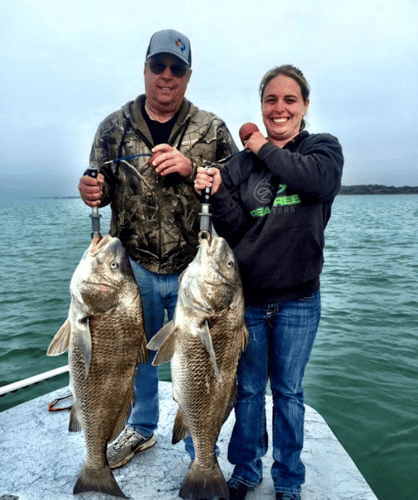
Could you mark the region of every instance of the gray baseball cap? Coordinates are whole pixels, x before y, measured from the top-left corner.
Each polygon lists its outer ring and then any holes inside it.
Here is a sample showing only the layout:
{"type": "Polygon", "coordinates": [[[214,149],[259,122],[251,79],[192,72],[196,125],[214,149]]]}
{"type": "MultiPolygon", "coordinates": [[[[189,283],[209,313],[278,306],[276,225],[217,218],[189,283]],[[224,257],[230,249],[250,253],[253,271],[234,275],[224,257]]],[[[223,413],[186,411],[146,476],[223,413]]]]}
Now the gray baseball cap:
{"type": "Polygon", "coordinates": [[[177,31],[169,29],[170,30],[164,30],[154,33],[151,38],[146,55],[146,60],[160,53],[167,53],[175,55],[191,68],[191,48],[189,39],[184,35],[177,31]]]}

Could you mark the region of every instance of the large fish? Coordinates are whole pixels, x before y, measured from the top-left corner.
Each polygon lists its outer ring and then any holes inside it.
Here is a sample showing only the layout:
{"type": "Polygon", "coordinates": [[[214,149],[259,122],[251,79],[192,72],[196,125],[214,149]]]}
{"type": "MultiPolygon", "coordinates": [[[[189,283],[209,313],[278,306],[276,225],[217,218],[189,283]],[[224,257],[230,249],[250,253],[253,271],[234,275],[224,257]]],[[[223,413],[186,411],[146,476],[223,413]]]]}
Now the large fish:
{"type": "Polygon", "coordinates": [[[158,351],[153,363],[157,365],[170,360],[173,385],[173,396],[179,406],[173,429],[173,445],[183,439],[190,433],[192,437],[196,455],[179,491],[180,497],[187,499],[209,499],[217,496],[224,499],[229,499],[228,487],[215,455],[215,446],[219,433],[235,402],[236,386],[236,372],[239,358],[246,345],[248,334],[244,319],[244,300],[238,268],[233,252],[223,238],[211,237],[205,232],[199,236],[200,245],[196,256],[180,277],[178,299],[173,319],[154,336],[147,347],[158,351]]]}
{"type": "Polygon", "coordinates": [[[87,455],[83,470],[77,480],[73,492],[99,491],[122,497],[126,497],[114,478],[106,458],[107,443],[116,438],[126,423],[134,396],[133,383],[135,369],[138,362],[145,362],[148,358],[140,293],[126,253],[119,239],[110,237],[107,233],[100,241],[94,240],[86,251],[72,277],[70,285],[71,301],[68,318],[53,339],[46,354],[53,356],[69,350],[70,379],[74,396],[74,404],[71,411],[69,431],[84,430],[87,455]]]}

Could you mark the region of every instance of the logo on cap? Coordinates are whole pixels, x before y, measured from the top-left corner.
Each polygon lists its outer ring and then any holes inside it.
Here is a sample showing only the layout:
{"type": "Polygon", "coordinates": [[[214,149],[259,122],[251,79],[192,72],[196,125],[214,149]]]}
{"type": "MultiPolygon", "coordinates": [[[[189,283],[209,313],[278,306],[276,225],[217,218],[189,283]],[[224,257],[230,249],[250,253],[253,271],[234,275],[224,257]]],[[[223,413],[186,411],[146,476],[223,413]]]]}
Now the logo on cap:
{"type": "Polygon", "coordinates": [[[185,49],[186,48],[184,44],[182,43],[180,39],[178,39],[175,43],[177,47],[179,47],[180,48],[183,53],[185,49]]]}

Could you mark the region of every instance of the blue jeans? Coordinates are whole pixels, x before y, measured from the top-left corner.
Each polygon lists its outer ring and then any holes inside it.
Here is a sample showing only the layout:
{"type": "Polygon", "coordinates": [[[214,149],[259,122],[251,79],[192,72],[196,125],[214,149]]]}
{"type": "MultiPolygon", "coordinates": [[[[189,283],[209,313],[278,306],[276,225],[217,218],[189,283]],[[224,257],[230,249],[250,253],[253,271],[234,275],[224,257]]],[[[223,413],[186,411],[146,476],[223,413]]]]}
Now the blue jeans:
{"type": "MultiPolygon", "coordinates": [[[[179,273],[164,275],[160,275],[147,270],[130,259],[135,278],[140,289],[144,315],[145,327],[148,341],[154,336],[163,325],[166,310],[170,321],[173,317],[175,308],[177,302],[179,273]]],[[[156,355],[156,351],[150,351],[150,357],[147,364],[139,364],[136,370],[134,384],[135,399],[128,422],[128,426],[135,429],[145,437],[150,437],[158,427],[159,407],[158,391],[159,371],[158,366],[152,366],[152,361],[156,355]]],[[[193,443],[190,435],[184,439],[185,448],[193,461],[195,455],[193,443]]],[[[215,452],[219,453],[218,447],[215,452]]]]}
{"type": "Polygon", "coordinates": [[[266,427],[265,392],[268,377],[270,381],[273,400],[273,463],[271,471],[276,492],[291,493],[300,493],[305,477],[305,468],[300,457],[303,446],[304,424],[304,401],[302,381],[306,365],[309,359],[318,327],[321,310],[320,293],[319,289],[311,295],[305,298],[274,304],[268,304],[246,307],[246,322],[249,332],[249,340],[247,349],[240,358],[237,375],[238,383],[238,398],[235,408],[236,421],[228,448],[228,459],[235,466],[232,478],[232,485],[242,483],[253,488],[262,481],[262,457],[266,454],[268,446],[268,437],[266,427]]]}
{"type": "MultiPolygon", "coordinates": [[[[178,282],[179,274],[160,275],[149,271],[130,259],[132,268],[141,293],[144,315],[145,327],[148,340],[152,338],[164,324],[165,312],[166,310],[170,321],[173,317],[178,293],[178,282]]],[[[128,423],[129,427],[134,428],[145,437],[150,437],[158,427],[159,412],[158,391],[159,369],[151,365],[156,353],[155,351],[150,351],[150,358],[147,364],[139,364],[136,370],[134,384],[135,399],[128,423]]]]}

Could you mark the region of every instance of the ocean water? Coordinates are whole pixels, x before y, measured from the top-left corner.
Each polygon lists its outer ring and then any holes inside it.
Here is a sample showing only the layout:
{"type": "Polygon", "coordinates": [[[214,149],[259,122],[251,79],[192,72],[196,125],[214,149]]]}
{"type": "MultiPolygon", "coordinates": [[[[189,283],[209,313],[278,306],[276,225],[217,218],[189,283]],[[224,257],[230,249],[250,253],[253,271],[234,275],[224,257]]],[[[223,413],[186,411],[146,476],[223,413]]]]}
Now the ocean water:
{"type": "MultiPolygon", "coordinates": [[[[353,459],[380,500],[416,500],[418,496],[417,460],[418,454],[418,298],[417,289],[418,267],[418,196],[414,195],[384,196],[338,196],[334,203],[332,217],[326,232],[325,264],[322,279],[323,313],[313,353],[305,375],[306,402],[321,413],[353,459]]],[[[90,241],[91,226],[90,209],[77,199],[36,199],[17,204],[0,204],[0,251],[2,258],[0,289],[0,386],[67,364],[67,354],[48,358],[45,353],[52,338],[66,318],[70,301],[69,284],[73,272],[90,241]]],[[[68,384],[68,374],[0,398],[1,411],[68,384]]],[[[109,209],[102,209],[102,234],[108,229],[110,215],[109,209]]],[[[164,380],[170,380],[169,365],[163,365],[160,376],[164,380]]]]}

